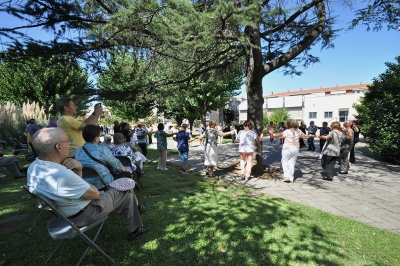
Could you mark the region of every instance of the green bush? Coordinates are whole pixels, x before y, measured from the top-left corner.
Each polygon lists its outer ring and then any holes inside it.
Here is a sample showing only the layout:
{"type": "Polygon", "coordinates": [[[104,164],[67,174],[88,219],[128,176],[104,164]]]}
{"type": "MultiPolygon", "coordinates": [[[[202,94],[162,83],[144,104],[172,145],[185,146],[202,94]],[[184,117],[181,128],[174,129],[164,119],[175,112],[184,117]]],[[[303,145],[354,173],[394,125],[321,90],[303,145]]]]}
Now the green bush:
{"type": "Polygon", "coordinates": [[[400,160],[400,57],[396,57],[397,63],[385,63],[388,68],[385,73],[379,75],[379,78],[374,78],[373,83],[369,88],[369,90],[361,99],[359,104],[355,104],[354,107],[358,113],[357,119],[359,120],[361,133],[369,144],[371,151],[381,156],[390,161],[396,161],[400,160]]]}

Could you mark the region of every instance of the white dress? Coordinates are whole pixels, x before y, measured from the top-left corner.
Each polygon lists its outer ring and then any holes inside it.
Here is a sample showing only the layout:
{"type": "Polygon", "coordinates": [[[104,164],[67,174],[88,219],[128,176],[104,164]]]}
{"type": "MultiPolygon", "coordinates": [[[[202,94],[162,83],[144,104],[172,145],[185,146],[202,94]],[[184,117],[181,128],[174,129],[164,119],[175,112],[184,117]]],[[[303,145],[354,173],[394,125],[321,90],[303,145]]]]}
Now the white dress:
{"type": "MultiPolygon", "coordinates": [[[[208,139],[209,140],[205,139],[205,156],[204,165],[207,166],[217,166],[218,162],[218,155],[219,157],[217,142],[217,138],[218,136],[222,136],[222,132],[221,131],[217,131],[214,129],[208,129],[207,131],[208,135],[208,139]]],[[[205,137],[206,133],[205,133],[201,136],[205,137]]]]}

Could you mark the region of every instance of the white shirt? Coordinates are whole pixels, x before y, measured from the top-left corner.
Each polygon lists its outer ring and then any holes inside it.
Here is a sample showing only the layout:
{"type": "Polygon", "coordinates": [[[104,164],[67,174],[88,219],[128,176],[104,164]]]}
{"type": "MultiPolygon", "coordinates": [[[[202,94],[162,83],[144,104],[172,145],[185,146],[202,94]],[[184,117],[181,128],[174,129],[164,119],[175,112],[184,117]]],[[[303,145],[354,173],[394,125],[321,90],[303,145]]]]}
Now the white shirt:
{"type": "Polygon", "coordinates": [[[90,185],[71,170],[60,164],[48,161],[40,160],[38,157],[29,167],[27,173],[27,185],[30,191],[35,191],[52,200],[57,204],[61,213],[68,217],[77,213],[91,202],[91,200],[81,199],[81,196],[89,189],[90,185]]]}
{"type": "Polygon", "coordinates": [[[258,137],[256,133],[255,132],[250,130],[246,131],[245,130],[241,130],[238,134],[239,144],[239,152],[254,152],[254,140],[258,137]]]}
{"type": "Polygon", "coordinates": [[[284,146],[294,146],[298,148],[299,146],[299,140],[304,134],[301,130],[297,129],[286,129],[282,134],[285,138],[284,146]]]}

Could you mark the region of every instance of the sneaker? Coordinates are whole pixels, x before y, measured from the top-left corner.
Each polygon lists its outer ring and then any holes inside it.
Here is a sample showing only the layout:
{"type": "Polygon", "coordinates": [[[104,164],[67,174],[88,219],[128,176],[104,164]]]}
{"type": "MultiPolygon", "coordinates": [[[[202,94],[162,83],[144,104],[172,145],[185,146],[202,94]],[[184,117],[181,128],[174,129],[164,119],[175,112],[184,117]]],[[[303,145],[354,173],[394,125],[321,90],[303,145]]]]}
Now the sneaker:
{"type": "Polygon", "coordinates": [[[127,241],[130,242],[134,240],[134,239],[140,235],[145,233],[149,231],[149,228],[147,227],[141,227],[135,230],[135,231],[128,234],[127,241]]]}
{"type": "Polygon", "coordinates": [[[146,160],[146,162],[144,163],[149,164],[153,162],[153,160],[152,160],[146,160]]]}
{"type": "Polygon", "coordinates": [[[164,170],[162,168],[158,167],[157,166],[157,170],[164,170]]]}
{"type": "Polygon", "coordinates": [[[166,170],[164,171],[168,170],[168,168],[165,168],[161,170],[166,170]]]}
{"type": "Polygon", "coordinates": [[[187,174],[187,171],[186,170],[182,170],[181,173],[183,174],[187,174]]]}
{"type": "Polygon", "coordinates": [[[141,214],[147,211],[149,207],[149,204],[147,203],[142,203],[144,204],[140,204],[138,205],[139,213],[141,214]]]}
{"type": "Polygon", "coordinates": [[[7,175],[1,174],[0,173],[0,178],[5,178],[6,176],[7,175]]]}

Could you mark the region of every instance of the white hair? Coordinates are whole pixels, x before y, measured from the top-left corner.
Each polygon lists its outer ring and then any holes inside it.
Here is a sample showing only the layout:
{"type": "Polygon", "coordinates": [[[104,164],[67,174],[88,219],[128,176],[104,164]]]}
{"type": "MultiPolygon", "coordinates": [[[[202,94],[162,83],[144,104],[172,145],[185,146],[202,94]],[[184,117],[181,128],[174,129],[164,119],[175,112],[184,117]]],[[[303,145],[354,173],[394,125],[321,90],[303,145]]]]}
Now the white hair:
{"type": "Polygon", "coordinates": [[[63,136],[67,135],[66,134],[62,129],[58,128],[44,128],[35,133],[32,142],[34,148],[39,157],[45,157],[50,155],[55,149],[55,145],[60,142],[63,141],[63,136]]]}

